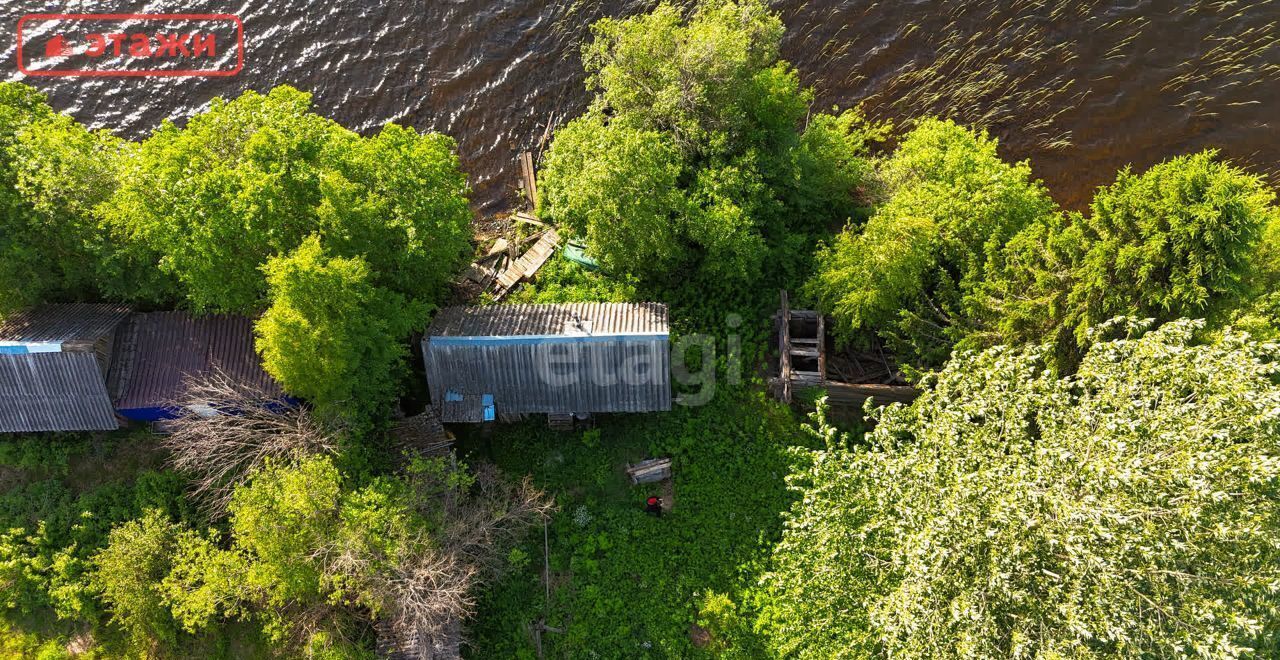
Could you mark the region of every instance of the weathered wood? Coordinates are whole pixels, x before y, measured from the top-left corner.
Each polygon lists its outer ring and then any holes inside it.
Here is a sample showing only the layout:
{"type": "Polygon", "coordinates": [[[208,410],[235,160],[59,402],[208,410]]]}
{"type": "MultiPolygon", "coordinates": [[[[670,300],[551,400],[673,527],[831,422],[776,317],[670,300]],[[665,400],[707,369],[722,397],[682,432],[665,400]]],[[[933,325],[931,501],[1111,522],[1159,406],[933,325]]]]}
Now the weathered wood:
{"type": "Polygon", "coordinates": [[[512,263],[508,268],[498,275],[496,282],[495,297],[500,300],[518,283],[522,280],[532,276],[542,267],[554,252],[559,243],[559,237],[554,229],[548,229],[531,248],[512,263]]]}
{"type": "Polygon", "coordinates": [[[819,314],[817,320],[817,332],[818,370],[824,381],[826,379],[827,369],[827,363],[825,347],[825,325],[824,316],[819,314]]]}
{"type": "Polygon", "coordinates": [[[781,322],[780,335],[780,376],[782,383],[782,400],[787,403],[791,403],[791,379],[790,328],[791,312],[789,306],[788,292],[784,289],[780,292],[781,306],[779,317],[781,322]]]}
{"type": "Polygon", "coordinates": [[[523,212],[515,212],[512,217],[518,222],[546,228],[547,224],[537,219],[536,217],[529,213],[523,212]]]}
{"type": "Polygon", "coordinates": [[[561,431],[573,431],[575,424],[574,417],[572,414],[558,413],[549,413],[547,417],[548,427],[554,430],[561,431]]]}
{"type": "Polygon", "coordinates": [[[829,405],[843,407],[855,407],[860,408],[867,399],[871,398],[876,405],[883,405],[897,402],[906,404],[915,400],[921,392],[913,387],[876,384],[860,384],[838,383],[828,381],[824,386],[827,391],[829,405]]]}
{"type": "Polygon", "coordinates": [[[520,165],[523,188],[530,208],[536,207],[537,192],[536,175],[533,154],[527,150],[519,154],[518,159],[520,165]]]}
{"type": "Polygon", "coordinates": [[[660,458],[658,459],[648,459],[632,465],[627,464],[626,471],[633,485],[658,482],[671,477],[672,473],[672,462],[670,458],[660,458]]]}

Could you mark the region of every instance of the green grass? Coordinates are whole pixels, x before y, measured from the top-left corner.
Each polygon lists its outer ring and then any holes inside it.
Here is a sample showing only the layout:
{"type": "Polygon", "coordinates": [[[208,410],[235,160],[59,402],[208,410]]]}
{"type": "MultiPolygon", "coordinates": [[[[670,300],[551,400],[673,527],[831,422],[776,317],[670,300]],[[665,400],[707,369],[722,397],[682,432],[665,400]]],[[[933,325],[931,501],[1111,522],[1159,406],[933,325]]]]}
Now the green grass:
{"type": "Polygon", "coordinates": [[[788,448],[809,442],[789,408],[765,398],[758,388],[722,390],[709,405],[660,414],[603,417],[595,430],[558,434],[540,421],[498,428],[491,438],[465,438],[459,446],[473,457],[491,460],[511,474],[529,474],[536,485],[554,494],[559,508],[549,523],[550,602],[543,586],[543,538],[539,529],[522,550],[529,560],[486,591],[469,630],[472,657],[537,657],[529,626],[545,614],[547,624],[565,632],[543,634],[546,657],[672,657],[704,655],[713,651],[754,658],[761,653],[750,631],[750,609],[741,601],[780,533],[781,515],[793,499],[783,480],[801,457],[788,448]],[[624,463],[655,456],[673,457],[674,509],[659,519],[643,512],[644,498],[663,491],[659,484],[632,487],[624,474],[624,463]],[[691,626],[697,622],[709,628],[711,643],[702,648],[691,641],[691,626]],[[718,606],[715,616],[703,611],[709,602],[718,606]],[[732,604],[725,615],[725,596],[732,604]]]}

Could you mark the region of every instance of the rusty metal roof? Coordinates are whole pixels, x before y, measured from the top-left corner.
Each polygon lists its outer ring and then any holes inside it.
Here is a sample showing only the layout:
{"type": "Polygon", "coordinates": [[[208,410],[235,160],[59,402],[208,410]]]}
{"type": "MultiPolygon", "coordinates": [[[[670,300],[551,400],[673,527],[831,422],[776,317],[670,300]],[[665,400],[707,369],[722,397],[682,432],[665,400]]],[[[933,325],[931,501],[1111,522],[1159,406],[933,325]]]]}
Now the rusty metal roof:
{"type": "Polygon", "coordinates": [[[94,342],[110,333],[129,313],[129,308],[125,305],[76,303],[43,305],[7,316],[0,323],[0,340],[18,342],[66,342],[79,341],[94,342]]]}
{"type": "Polygon", "coordinates": [[[0,355],[0,432],[85,431],[117,429],[118,424],[97,357],[90,352],[52,352],[46,353],[0,355]]]}
{"type": "Polygon", "coordinates": [[[187,379],[220,370],[239,383],[253,387],[271,395],[282,395],[281,387],[263,370],[254,346],[253,320],[245,317],[226,315],[194,317],[184,312],[160,312],[133,315],[125,326],[117,343],[119,354],[113,376],[113,385],[119,410],[165,406],[174,401],[181,393],[187,379]]]}
{"type": "Polygon", "coordinates": [[[429,337],[498,337],[648,334],[667,334],[669,330],[667,305],[658,303],[575,303],[571,304],[520,304],[446,308],[439,311],[425,334],[429,337]]]}

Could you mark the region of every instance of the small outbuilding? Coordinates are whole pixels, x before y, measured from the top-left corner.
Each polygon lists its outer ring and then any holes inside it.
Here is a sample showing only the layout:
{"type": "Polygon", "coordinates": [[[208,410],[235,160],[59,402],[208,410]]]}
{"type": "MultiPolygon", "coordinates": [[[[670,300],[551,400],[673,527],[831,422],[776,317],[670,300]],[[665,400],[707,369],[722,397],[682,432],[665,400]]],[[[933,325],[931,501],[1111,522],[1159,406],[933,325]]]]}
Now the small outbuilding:
{"type": "MultiPolygon", "coordinates": [[[[245,317],[229,315],[193,316],[183,311],[133,314],[121,329],[117,347],[119,358],[111,376],[112,391],[116,392],[116,407],[119,414],[131,420],[151,422],[175,418],[178,413],[171,406],[183,393],[188,380],[220,372],[236,384],[263,394],[267,403],[287,400],[281,388],[263,369],[254,345],[253,320],[245,317]]],[[[206,412],[214,415],[219,402],[210,401],[206,412]]]]}
{"type": "Polygon", "coordinates": [[[579,304],[505,305],[445,308],[438,313],[425,334],[422,345],[429,395],[443,422],[483,422],[535,414],[584,416],[593,413],[668,411],[672,408],[668,307],[657,303],[583,303],[579,304]]]}
{"type": "Polygon", "coordinates": [[[56,304],[42,306],[7,316],[0,324],[0,432],[103,431],[116,429],[119,425],[108,389],[108,374],[113,364],[117,328],[130,312],[126,306],[106,304],[56,304]]]}

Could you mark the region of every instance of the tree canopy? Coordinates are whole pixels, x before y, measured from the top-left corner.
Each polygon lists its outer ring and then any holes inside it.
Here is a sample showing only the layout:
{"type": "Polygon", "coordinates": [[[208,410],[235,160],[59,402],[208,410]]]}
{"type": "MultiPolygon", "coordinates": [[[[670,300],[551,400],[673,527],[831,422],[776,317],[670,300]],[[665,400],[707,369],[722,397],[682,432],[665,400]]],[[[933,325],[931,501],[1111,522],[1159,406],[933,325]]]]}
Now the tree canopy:
{"type": "Polygon", "coordinates": [[[1273,193],[1260,178],[1221,160],[1214,150],[1168,159],[1139,175],[1123,169],[1113,184],[1099,189],[1087,214],[1052,217],[1028,227],[999,252],[987,283],[973,296],[975,316],[985,316],[988,343],[1013,343],[1053,339],[1068,359],[1086,339],[1089,328],[1117,314],[1166,321],[1181,318],[1207,318],[1216,326],[1230,321],[1236,310],[1267,293],[1276,270],[1263,234],[1280,220],[1273,193]]]}
{"type": "Polygon", "coordinates": [[[780,655],[803,657],[1063,657],[1089,655],[1233,657],[1276,653],[1275,623],[1280,613],[1273,591],[1280,572],[1275,540],[1280,532],[1280,389],[1275,385],[1277,348],[1231,332],[1211,345],[1193,340],[1200,322],[1176,321],[1146,333],[1122,320],[1093,331],[1122,337],[1092,344],[1073,378],[1053,374],[1049,347],[1003,348],[958,355],[928,383],[915,405],[884,408],[864,444],[851,445],[818,416],[818,433],[828,444],[792,482],[803,497],[791,513],[766,584],[762,625],[780,655]]]}
{"type": "Polygon", "coordinates": [[[412,304],[399,294],[373,285],[373,273],[362,258],[331,257],[325,253],[318,237],[311,236],[289,255],[272,258],[264,268],[271,304],[256,325],[257,344],[266,370],[278,379],[285,390],[310,400],[320,413],[359,424],[375,419],[375,413],[387,413],[395,402],[407,352],[403,340],[414,327],[423,325],[427,311],[424,306],[412,304]]]}
{"type": "Polygon", "coordinates": [[[928,365],[940,364],[967,329],[965,297],[984,280],[988,257],[1024,227],[1054,214],[1055,206],[1041,183],[1032,179],[1028,163],[1008,164],[998,156],[996,139],[948,121],[925,119],[909,132],[880,167],[888,197],[863,228],[849,227],[818,255],[818,271],[807,290],[837,322],[837,330],[847,341],[861,331],[878,330],[893,340],[902,355],[928,365]]]}
{"type": "Polygon", "coordinates": [[[113,259],[109,243],[102,237],[94,210],[114,190],[122,161],[129,156],[129,145],[105,131],[91,132],[68,117],[54,113],[42,95],[29,87],[14,83],[0,83],[0,291],[0,312],[10,311],[52,298],[72,300],[90,299],[105,293],[119,293],[102,281],[103,263],[113,259]]]}
{"type": "Polygon", "coordinates": [[[544,216],[585,239],[601,263],[613,273],[637,276],[649,284],[668,285],[694,277],[705,286],[727,282],[728,288],[755,281],[795,236],[851,217],[870,176],[867,146],[882,137],[885,127],[867,122],[858,111],[817,115],[805,122],[813,94],[800,86],[796,72],[778,55],[783,24],[760,0],[703,3],[688,13],[666,3],[647,14],[619,20],[605,19],[593,25],[594,40],[583,50],[588,89],[596,94],[588,113],[558,130],[542,169],[540,209],[544,216]]]}
{"type": "Polygon", "coordinates": [[[139,146],[138,156],[104,212],[114,227],[151,253],[162,271],[175,277],[182,297],[194,310],[250,314],[262,310],[267,286],[259,270],[272,257],[290,253],[309,235],[318,234],[335,255],[364,258],[375,274],[376,283],[415,298],[434,300],[462,261],[467,244],[470,215],[466,199],[466,184],[449,138],[389,125],[372,138],[363,138],[310,111],[310,94],[279,86],[264,96],[251,91],[230,102],[215,99],[209,110],[192,118],[183,129],[167,122],[139,146]]]}
{"type": "Polygon", "coordinates": [[[151,307],[184,306],[198,313],[219,312],[255,316],[267,311],[257,330],[266,368],[293,395],[314,399],[321,408],[347,407],[346,419],[367,418],[374,410],[384,411],[397,393],[406,337],[426,325],[428,308],[441,300],[471,246],[468,187],[451,138],[390,124],[366,138],[312,112],[310,95],[283,85],[263,94],[250,91],[231,101],[216,100],[181,126],[167,120],[139,144],[120,139],[103,130],[91,132],[68,116],[52,112],[41,93],[20,83],[0,83],[0,314],[42,302],[111,300],[151,307]]]}

